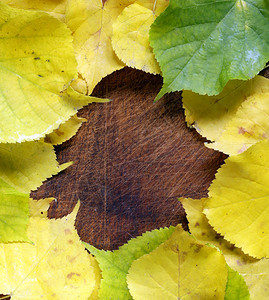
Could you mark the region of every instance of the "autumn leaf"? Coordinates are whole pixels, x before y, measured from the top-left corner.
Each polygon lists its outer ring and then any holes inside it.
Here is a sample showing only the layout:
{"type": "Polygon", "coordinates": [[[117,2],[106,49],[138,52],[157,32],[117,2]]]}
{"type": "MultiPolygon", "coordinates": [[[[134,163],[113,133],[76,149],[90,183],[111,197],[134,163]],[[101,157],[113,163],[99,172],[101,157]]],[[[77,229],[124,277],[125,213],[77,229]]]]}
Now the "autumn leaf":
{"type": "Polygon", "coordinates": [[[112,43],[113,49],[121,61],[123,61],[127,66],[143,70],[143,71],[155,74],[159,74],[160,72],[159,66],[155,58],[149,43],[149,30],[151,25],[159,14],[168,6],[168,0],[163,0],[161,1],[154,1],[152,7],[150,8],[135,3],[126,7],[118,17],[113,26],[113,30],[112,43]]]}
{"type": "Polygon", "coordinates": [[[69,215],[61,219],[51,220],[45,218],[31,217],[28,229],[28,235],[33,244],[25,243],[0,244],[0,293],[11,296],[11,299],[18,299],[22,298],[33,299],[75,299],[79,298],[84,299],[88,299],[93,291],[95,284],[95,268],[92,262],[92,258],[85,250],[78,236],[74,226],[75,219],[78,207],[69,215]]]}
{"type": "Polygon", "coordinates": [[[228,268],[228,275],[226,288],[224,300],[239,300],[237,299],[244,300],[249,300],[250,298],[249,292],[246,284],[243,277],[236,271],[235,271],[229,267],[228,268]]]}
{"type": "Polygon", "coordinates": [[[160,65],[164,80],[163,86],[156,99],[160,99],[165,93],[182,90],[191,90],[200,94],[216,95],[220,93],[228,81],[234,79],[246,80],[255,76],[265,65],[269,58],[269,45],[268,41],[269,27],[269,16],[268,3],[262,0],[252,1],[240,1],[236,0],[218,1],[205,0],[191,1],[171,0],[169,5],[165,12],[157,18],[151,27],[150,36],[150,42],[156,58],[160,65]]]}
{"type": "Polygon", "coordinates": [[[212,244],[219,248],[222,252],[228,265],[234,270],[235,270],[241,275],[242,275],[248,287],[250,294],[252,300],[266,300],[268,296],[269,284],[269,259],[264,258],[260,260],[251,257],[243,253],[242,250],[231,244],[218,234],[214,230],[209,224],[207,219],[203,212],[204,206],[206,199],[195,200],[188,198],[181,198],[180,200],[186,212],[190,231],[194,237],[205,244],[212,244]]]}
{"type": "Polygon", "coordinates": [[[212,299],[223,299],[224,297],[227,278],[227,270],[225,260],[223,256],[217,249],[207,246],[195,241],[195,239],[182,229],[180,224],[169,239],[158,247],[157,249],[133,262],[129,270],[127,277],[128,286],[131,294],[135,300],[142,299],[147,300],[152,299],[156,300],[161,299],[212,299]]]}
{"type": "Polygon", "coordinates": [[[74,41],[74,46],[78,67],[78,71],[82,77],[86,81],[87,89],[87,94],[91,94],[95,86],[102,78],[111,73],[124,67],[124,64],[118,59],[113,50],[111,42],[112,30],[112,25],[125,6],[129,4],[129,0],[107,0],[104,5],[100,0],[85,1],[87,0],[70,0],[68,3],[66,13],[66,23],[73,33],[74,41]]]}
{"type": "Polygon", "coordinates": [[[56,201],[55,200],[54,198],[44,198],[46,199],[33,200],[35,199],[30,199],[29,203],[29,207],[30,217],[36,217],[47,218],[47,212],[49,208],[52,201],[56,201]]]}
{"type": "Polygon", "coordinates": [[[29,242],[27,235],[27,228],[29,221],[29,195],[20,192],[15,189],[0,179],[0,243],[3,243],[19,241],[25,241],[29,242]]]}
{"type": "Polygon", "coordinates": [[[76,62],[73,50],[71,31],[62,22],[44,13],[11,8],[0,2],[0,21],[1,29],[0,56],[1,79],[0,88],[1,112],[0,125],[1,131],[0,142],[7,142],[11,143],[29,140],[36,140],[51,132],[77,112],[76,110],[93,101],[98,101],[98,98],[83,97],[73,91],[68,86],[73,79],[77,77],[76,62]]]}
{"type": "Polygon", "coordinates": [[[206,143],[207,147],[215,149],[231,155],[234,155],[242,152],[257,142],[268,138],[268,110],[269,80],[261,76],[255,76],[252,80],[246,81],[232,81],[227,84],[222,93],[216,96],[202,96],[190,91],[183,91],[183,106],[185,110],[186,120],[189,126],[193,126],[200,134],[214,143],[206,143]]]}
{"type": "Polygon", "coordinates": [[[242,249],[246,253],[256,258],[269,257],[269,231],[268,184],[269,180],[268,163],[268,159],[269,141],[266,140],[256,144],[240,155],[229,157],[224,164],[219,170],[214,180],[209,189],[209,198],[206,202],[204,211],[210,223],[217,232],[221,234],[229,241],[242,249]]]}
{"type": "Polygon", "coordinates": [[[43,181],[68,167],[71,163],[67,163],[59,165],[57,161],[53,146],[49,144],[39,141],[41,142],[29,142],[10,144],[0,144],[0,178],[1,178],[10,185],[17,189],[18,191],[28,193],[32,190],[34,190],[41,185],[43,181]]]}
{"type": "Polygon", "coordinates": [[[1,0],[1,2],[5,3],[13,7],[18,8],[29,10],[33,10],[42,11],[46,12],[59,19],[64,22],[65,16],[65,10],[67,2],[67,0],[55,0],[51,1],[37,0],[22,0],[24,1],[18,0],[1,0]]]}
{"type": "Polygon", "coordinates": [[[128,289],[126,279],[127,273],[133,261],[145,254],[149,253],[170,237],[174,230],[174,226],[169,228],[164,228],[145,233],[141,236],[132,239],[126,244],[120,247],[119,250],[111,251],[107,251],[99,250],[92,246],[85,243],[86,248],[96,257],[102,272],[102,277],[99,294],[98,293],[99,299],[132,299],[128,289]]]}
{"type": "Polygon", "coordinates": [[[56,129],[51,133],[45,137],[45,142],[49,143],[53,145],[59,145],[73,137],[77,132],[81,126],[83,122],[87,122],[87,119],[78,117],[75,115],[68,120],[64,123],[59,126],[60,127],[56,129]]]}

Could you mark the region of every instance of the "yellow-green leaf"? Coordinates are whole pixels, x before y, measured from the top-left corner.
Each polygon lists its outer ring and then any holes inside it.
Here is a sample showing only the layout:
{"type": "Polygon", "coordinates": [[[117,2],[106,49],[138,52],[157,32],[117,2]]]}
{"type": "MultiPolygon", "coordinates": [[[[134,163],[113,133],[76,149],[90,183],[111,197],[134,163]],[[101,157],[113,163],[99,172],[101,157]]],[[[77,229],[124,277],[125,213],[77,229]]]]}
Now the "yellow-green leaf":
{"type": "Polygon", "coordinates": [[[126,277],[129,269],[133,261],[144,255],[149,253],[170,237],[174,230],[172,226],[168,228],[162,228],[147,232],[140,236],[131,239],[128,243],[121,246],[118,250],[110,251],[99,250],[91,245],[85,243],[86,248],[96,257],[102,272],[102,278],[98,295],[98,299],[102,300],[113,299],[122,299],[127,300],[132,299],[127,286],[126,277]]]}
{"type": "Polygon", "coordinates": [[[77,117],[77,115],[73,115],[69,120],[62,124],[56,129],[51,133],[45,137],[45,141],[53,145],[59,145],[73,137],[77,132],[81,126],[83,122],[87,122],[87,119],[83,118],[77,117]]]}
{"type": "Polygon", "coordinates": [[[96,283],[95,274],[95,268],[89,255],[84,248],[75,229],[74,225],[77,209],[76,209],[69,215],[61,219],[54,219],[50,220],[45,218],[31,217],[28,232],[29,239],[34,243],[22,243],[0,244],[0,293],[7,295],[11,295],[11,299],[88,299],[91,295],[94,289],[96,283]]]}
{"type": "Polygon", "coordinates": [[[152,5],[151,9],[143,6],[135,3],[125,8],[119,16],[113,25],[113,29],[112,44],[113,48],[120,60],[124,62],[128,66],[152,73],[156,74],[160,74],[160,69],[149,43],[149,30],[151,25],[159,14],[161,12],[168,6],[168,1],[164,0],[162,1],[154,1],[156,5],[152,5]]]}
{"type": "Polygon", "coordinates": [[[228,267],[228,276],[225,294],[224,300],[250,300],[250,297],[248,289],[243,277],[236,271],[228,267]]]}
{"type": "Polygon", "coordinates": [[[209,147],[231,155],[235,155],[244,151],[252,145],[261,140],[268,138],[269,130],[269,111],[268,107],[269,91],[269,80],[261,76],[257,76],[250,81],[232,81],[227,84],[222,93],[216,96],[202,96],[189,91],[183,91],[183,104],[188,125],[195,127],[200,134],[213,142],[205,145],[209,147]]]}
{"type": "Polygon", "coordinates": [[[1,0],[1,2],[5,3],[13,7],[18,8],[32,10],[44,11],[61,20],[62,21],[64,21],[65,15],[65,10],[67,2],[67,0],[55,0],[51,1],[37,0],[1,0]]]}
{"type": "Polygon", "coordinates": [[[132,263],[127,279],[128,285],[131,294],[135,300],[146,300],[150,299],[154,300],[185,299],[223,299],[224,297],[227,278],[227,270],[225,260],[222,254],[216,249],[199,243],[179,226],[178,226],[172,236],[155,250],[132,263]]]}
{"type": "Polygon", "coordinates": [[[0,178],[15,188],[22,192],[28,193],[32,190],[34,190],[41,185],[44,180],[56,174],[71,164],[67,163],[60,166],[57,161],[53,146],[50,144],[46,143],[39,141],[41,142],[28,142],[12,144],[0,144],[0,178]]]}
{"type": "Polygon", "coordinates": [[[269,149],[269,141],[265,140],[256,144],[240,155],[229,157],[224,165],[219,169],[215,179],[209,189],[209,198],[206,202],[204,211],[210,223],[216,231],[225,237],[225,239],[239,247],[246,253],[256,258],[269,257],[269,208],[268,204],[269,198],[269,161],[268,157],[269,149]]]}
{"type": "Polygon", "coordinates": [[[1,76],[0,89],[0,142],[18,142],[36,140],[51,132],[77,112],[77,110],[88,103],[99,99],[89,97],[83,100],[74,98],[75,94],[70,88],[65,92],[71,81],[77,77],[76,64],[73,47],[71,33],[65,24],[45,13],[12,8],[0,2],[0,23],[1,29],[0,38],[0,72],[1,76]]]}
{"type": "Polygon", "coordinates": [[[27,228],[29,221],[29,195],[19,192],[15,189],[6,183],[0,178],[0,243],[3,243],[19,241],[30,241],[27,237],[27,228]]]}
{"type": "Polygon", "coordinates": [[[86,82],[87,86],[87,94],[91,94],[95,86],[102,78],[111,73],[124,67],[124,64],[118,59],[113,50],[111,42],[112,30],[112,25],[125,6],[129,4],[129,0],[107,0],[104,5],[101,0],[93,0],[89,1],[85,0],[70,0],[67,5],[66,18],[67,24],[73,33],[75,53],[78,64],[78,71],[86,82]]]}
{"type": "Polygon", "coordinates": [[[180,199],[187,214],[189,228],[191,232],[197,239],[205,244],[212,244],[219,248],[222,252],[228,265],[242,275],[249,289],[250,295],[252,300],[266,300],[268,296],[269,284],[269,259],[264,258],[260,260],[251,257],[245,254],[238,248],[228,242],[216,232],[213,229],[209,224],[207,219],[203,212],[204,204],[206,199],[195,200],[191,199],[182,198],[180,199]]]}

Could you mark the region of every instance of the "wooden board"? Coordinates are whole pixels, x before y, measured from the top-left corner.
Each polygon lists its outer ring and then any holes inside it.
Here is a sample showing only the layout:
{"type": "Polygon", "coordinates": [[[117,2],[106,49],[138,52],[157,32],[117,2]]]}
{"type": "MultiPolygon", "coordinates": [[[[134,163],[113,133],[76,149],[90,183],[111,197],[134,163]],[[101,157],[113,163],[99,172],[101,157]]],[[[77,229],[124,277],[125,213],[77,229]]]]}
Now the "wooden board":
{"type": "Polygon", "coordinates": [[[56,149],[59,162],[73,161],[74,165],[48,181],[31,196],[37,199],[44,197],[53,196],[57,198],[57,203],[50,208],[50,217],[60,217],[70,212],[80,198],[81,206],[78,214],[76,226],[81,239],[99,248],[106,249],[115,249],[130,239],[148,230],[181,223],[187,228],[185,214],[177,198],[181,196],[198,198],[206,196],[207,189],[216,171],[225,158],[224,154],[205,148],[203,141],[197,133],[186,126],[179,93],[169,94],[154,105],[153,101],[162,84],[162,78],[134,70],[126,68],[108,76],[95,88],[94,95],[104,97],[114,100],[107,104],[93,104],[81,110],[79,115],[88,119],[76,136],[56,149]]]}

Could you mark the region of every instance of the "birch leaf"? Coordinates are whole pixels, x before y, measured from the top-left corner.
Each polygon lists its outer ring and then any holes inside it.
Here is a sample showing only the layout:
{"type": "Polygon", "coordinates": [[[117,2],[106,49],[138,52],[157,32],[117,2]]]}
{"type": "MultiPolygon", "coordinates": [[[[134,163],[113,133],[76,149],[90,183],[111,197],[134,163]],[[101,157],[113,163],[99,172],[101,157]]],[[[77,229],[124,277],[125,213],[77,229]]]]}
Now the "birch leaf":
{"type": "Polygon", "coordinates": [[[217,232],[221,234],[229,241],[242,249],[246,253],[256,258],[269,257],[269,209],[268,205],[269,181],[268,161],[269,141],[266,140],[256,144],[240,155],[229,157],[224,164],[219,170],[214,180],[209,189],[209,198],[206,203],[204,211],[210,223],[217,232]]]}
{"type": "Polygon", "coordinates": [[[265,65],[269,58],[269,45],[267,37],[269,33],[269,15],[268,2],[263,0],[230,0],[222,1],[200,0],[196,1],[190,0],[183,1],[179,0],[171,0],[165,12],[158,17],[151,27],[150,36],[150,43],[154,50],[155,56],[160,65],[164,79],[163,86],[156,99],[158,99],[168,92],[184,90],[191,90],[200,94],[216,95],[220,93],[228,81],[234,79],[248,80],[255,76],[265,65]]]}
{"type": "Polygon", "coordinates": [[[70,0],[67,5],[66,18],[67,25],[71,30],[73,32],[75,53],[78,65],[78,71],[87,84],[87,94],[91,94],[91,93],[98,82],[104,77],[111,73],[124,67],[124,65],[116,56],[112,48],[111,40],[113,23],[126,5],[131,3],[127,0],[108,0],[103,4],[101,0],[94,0],[90,1],[82,0],[70,0]]]}
{"type": "Polygon", "coordinates": [[[65,16],[65,10],[67,2],[67,0],[55,0],[51,1],[37,0],[22,0],[24,1],[18,0],[1,0],[1,2],[5,3],[13,7],[22,9],[33,10],[42,11],[46,12],[59,19],[64,22],[65,16]]]}
{"type": "Polygon", "coordinates": [[[149,30],[151,25],[159,14],[161,12],[168,6],[168,1],[165,0],[161,1],[155,1],[155,5],[153,5],[151,9],[135,3],[125,8],[119,16],[113,25],[113,29],[112,44],[113,48],[120,60],[124,62],[127,66],[143,70],[143,71],[155,74],[159,74],[160,72],[159,66],[154,56],[152,49],[149,44],[149,30]]]}
{"type": "Polygon", "coordinates": [[[92,246],[85,243],[86,248],[96,257],[102,272],[102,277],[99,294],[98,295],[100,300],[115,299],[132,299],[128,289],[126,279],[127,273],[133,261],[145,254],[149,253],[170,237],[174,230],[174,227],[166,228],[144,233],[142,236],[132,239],[126,244],[120,247],[119,250],[111,251],[107,251],[99,250],[92,246]]]}
{"type": "Polygon", "coordinates": [[[75,218],[78,207],[69,215],[61,219],[50,219],[35,217],[31,217],[28,229],[28,235],[33,244],[23,243],[0,244],[0,293],[11,296],[11,299],[79,299],[88,299],[92,294],[95,284],[95,271],[88,253],[85,250],[74,227],[75,218]]]}
{"type": "Polygon", "coordinates": [[[257,76],[249,81],[233,81],[228,83],[221,94],[217,96],[202,96],[189,91],[183,91],[183,105],[185,109],[186,120],[189,126],[194,126],[200,134],[213,142],[205,145],[209,147],[231,155],[234,155],[242,152],[257,142],[268,138],[269,130],[268,124],[269,122],[268,100],[269,92],[269,80],[261,76],[257,76]]]}
{"type": "Polygon", "coordinates": [[[128,286],[131,294],[135,300],[143,299],[145,300],[152,299],[156,300],[161,299],[214,299],[223,299],[224,297],[227,278],[227,270],[225,260],[221,253],[214,248],[203,245],[197,242],[186,232],[178,225],[175,231],[169,239],[158,247],[157,249],[133,262],[127,276],[128,286]]]}
{"type": "Polygon", "coordinates": [[[27,235],[27,228],[29,221],[29,195],[19,192],[15,189],[6,183],[0,178],[0,243],[3,243],[19,241],[21,242],[24,241],[29,242],[27,235]]]}
{"type": "Polygon", "coordinates": [[[260,260],[251,257],[245,254],[238,248],[228,242],[216,232],[214,230],[209,224],[207,219],[203,212],[204,206],[206,199],[195,200],[187,198],[181,198],[180,200],[187,214],[187,218],[189,223],[189,227],[191,232],[197,239],[205,244],[212,244],[219,248],[222,252],[228,265],[234,270],[235,270],[241,275],[242,275],[248,287],[250,294],[252,300],[265,300],[268,298],[269,284],[269,259],[264,258],[260,260]]]}
{"type": "Polygon", "coordinates": [[[68,120],[64,123],[60,125],[58,129],[56,129],[51,133],[45,137],[45,142],[49,143],[53,145],[58,145],[63,143],[73,137],[77,132],[83,123],[87,121],[87,119],[78,117],[75,115],[68,120]]]}
{"type": "Polygon", "coordinates": [[[26,142],[19,144],[0,144],[0,178],[15,188],[22,192],[28,193],[32,190],[34,190],[41,185],[44,180],[56,174],[71,164],[67,163],[60,166],[57,161],[53,146],[49,144],[41,142],[26,142]]]}
{"type": "Polygon", "coordinates": [[[44,13],[11,8],[0,2],[0,24],[1,28],[0,57],[0,70],[1,74],[0,91],[0,108],[1,112],[0,125],[0,142],[7,142],[12,143],[38,139],[51,132],[77,112],[77,110],[90,102],[100,100],[89,97],[82,100],[80,95],[75,99],[76,94],[68,86],[73,79],[77,77],[76,64],[73,48],[71,32],[62,22],[44,13]]]}
{"type": "Polygon", "coordinates": [[[229,266],[228,268],[228,276],[225,294],[224,300],[239,300],[237,299],[244,300],[250,300],[250,297],[248,289],[243,277],[236,271],[232,270],[229,266]]]}

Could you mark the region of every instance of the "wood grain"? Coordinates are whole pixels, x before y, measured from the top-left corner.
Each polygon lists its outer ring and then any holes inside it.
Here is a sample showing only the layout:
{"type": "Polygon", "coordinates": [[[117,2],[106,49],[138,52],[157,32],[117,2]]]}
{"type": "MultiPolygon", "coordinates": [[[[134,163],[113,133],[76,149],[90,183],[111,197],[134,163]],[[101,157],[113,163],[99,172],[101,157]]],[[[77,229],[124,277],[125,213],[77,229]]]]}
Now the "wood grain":
{"type": "Polygon", "coordinates": [[[154,105],[153,101],[162,84],[161,78],[135,70],[126,68],[105,78],[96,88],[94,92],[96,96],[114,99],[109,104],[93,104],[81,110],[79,115],[88,119],[76,136],[56,149],[59,162],[74,161],[74,165],[45,183],[32,196],[38,199],[44,197],[53,196],[57,198],[57,203],[50,208],[50,217],[60,217],[70,212],[79,198],[81,205],[77,219],[76,226],[81,239],[99,248],[106,249],[115,249],[130,239],[148,230],[181,223],[187,226],[185,214],[177,198],[181,196],[198,198],[206,196],[207,189],[217,169],[224,160],[224,155],[204,147],[203,141],[195,131],[187,128],[184,120],[184,116],[179,93],[169,94],[154,105]]]}

